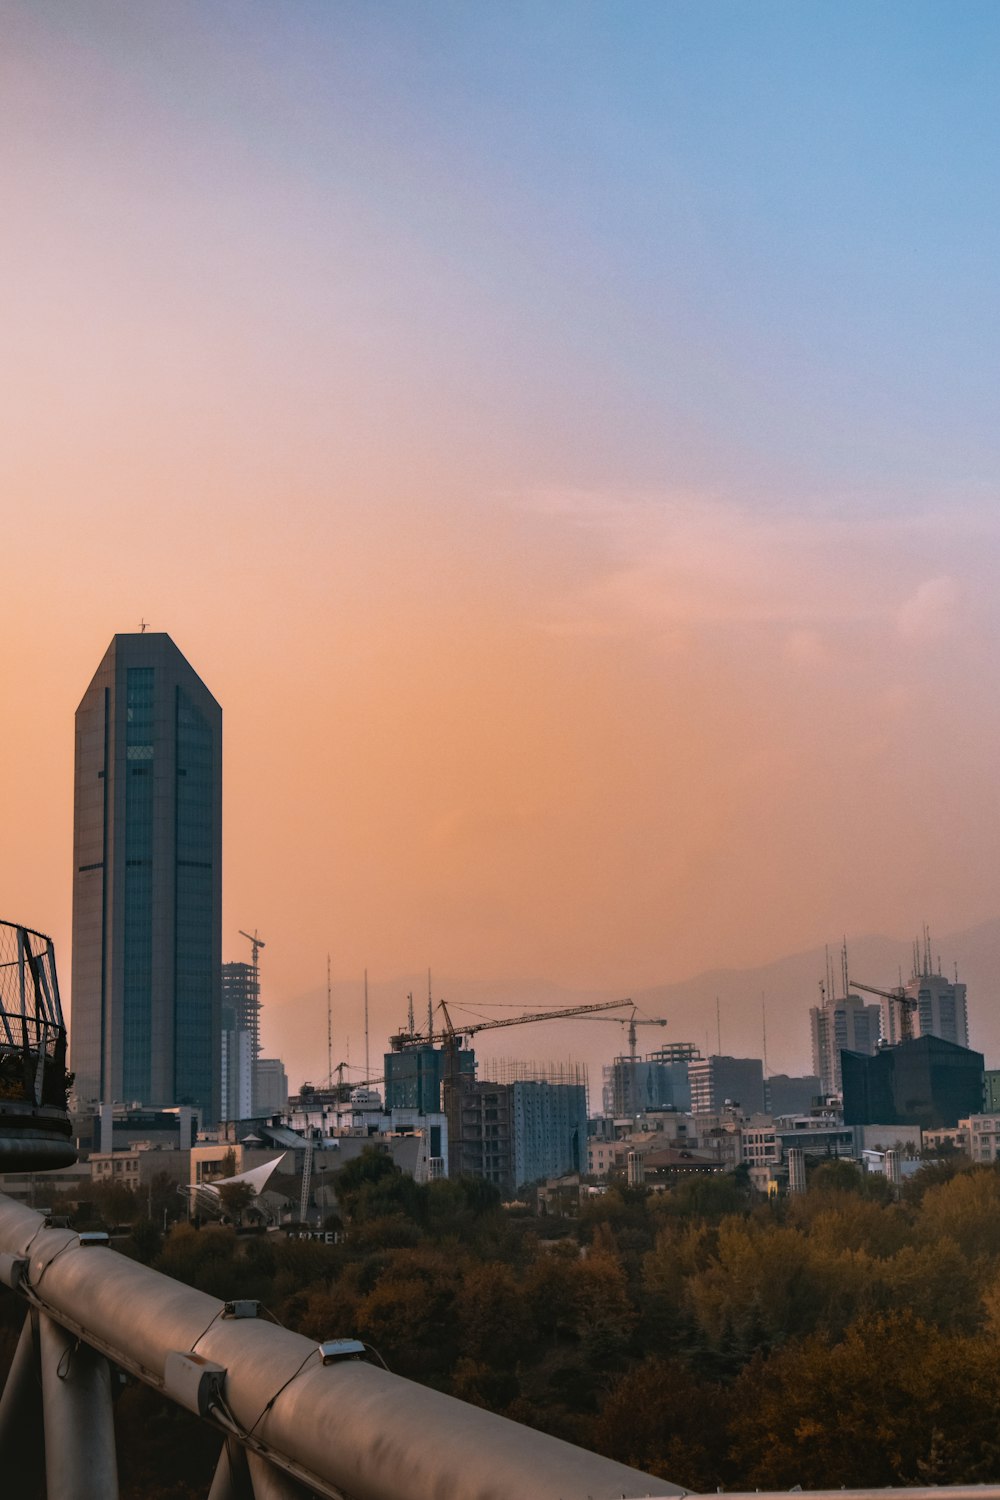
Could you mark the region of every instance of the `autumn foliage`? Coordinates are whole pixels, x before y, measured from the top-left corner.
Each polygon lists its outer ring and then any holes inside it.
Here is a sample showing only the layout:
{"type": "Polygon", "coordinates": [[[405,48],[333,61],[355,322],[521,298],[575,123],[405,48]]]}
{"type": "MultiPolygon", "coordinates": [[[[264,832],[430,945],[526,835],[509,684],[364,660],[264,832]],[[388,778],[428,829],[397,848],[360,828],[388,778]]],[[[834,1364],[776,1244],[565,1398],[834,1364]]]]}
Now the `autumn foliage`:
{"type": "MultiPolygon", "coordinates": [[[[1000,1470],[1000,1173],[991,1168],[925,1170],[897,1202],[883,1184],[837,1162],[817,1169],[803,1198],[756,1203],[735,1179],[687,1183],[664,1195],[612,1187],[569,1220],[504,1209],[486,1184],[462,1181],[417,1186],[374,1151],[345,1167],[337,1184],[344,1236],[336,1246],[180,1224],[162,1239],[140,1223],[126,1251],[217,1296],[258,1298],[280,1321],[314,1338],[358,1335],[392,1370],[700,1491],[998,1482],[1000,1470]]],[[[211,1443],[177,1438],[190,1419],[158,1405],[149,1393],[126,1391],[121,1415],[135,1407],[136,1425],[119,1421],[124,1495],[135,1500],[180,1500],[206,1491],[211,1443]]],[[[14,1298],[3,1299],[5,1348],[13,1342],[14,1298]]]]}

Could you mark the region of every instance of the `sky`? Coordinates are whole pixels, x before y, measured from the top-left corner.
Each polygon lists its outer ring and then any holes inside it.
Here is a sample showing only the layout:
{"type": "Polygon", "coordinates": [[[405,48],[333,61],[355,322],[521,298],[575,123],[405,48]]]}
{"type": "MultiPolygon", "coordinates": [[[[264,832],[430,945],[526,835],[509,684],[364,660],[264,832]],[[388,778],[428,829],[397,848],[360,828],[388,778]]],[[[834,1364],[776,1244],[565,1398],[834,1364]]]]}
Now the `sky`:
{"type": "Polygon", "coordinates": [[[0,384],[0,914],[53,933],[69,996],[73,712],[112,636],[146,622],[168,632],[224,706],[224,957],[247,957],[240,927],[265,936],[265,1044],[280,1051],[283,1022],[324,987],[328,952],[337,983],[387,985],[432,966],[452,987],[495,980],[516,1000],[538,982],[616,996],[720,966],[750,966],[849,934],[956,930],[998,915],[998,653],[1000,263],[1000,10],[974,1],[536,0],[499,4],[431,0],[125,3],[0,0],[0,276],[6,292],[0,384]]]}

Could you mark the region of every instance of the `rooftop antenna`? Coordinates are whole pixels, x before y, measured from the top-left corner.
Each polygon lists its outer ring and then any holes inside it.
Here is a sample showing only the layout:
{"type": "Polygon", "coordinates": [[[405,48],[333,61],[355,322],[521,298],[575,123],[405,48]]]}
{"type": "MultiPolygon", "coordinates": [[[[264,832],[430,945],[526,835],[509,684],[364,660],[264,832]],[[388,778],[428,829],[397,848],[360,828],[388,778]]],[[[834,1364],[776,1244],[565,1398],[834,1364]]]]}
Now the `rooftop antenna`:
{"type": "Polygon", "coordinates": [[[408,1028],[411,1038],[415,1033],[415,1025],[413,996],[412,991],[407,995],[408,1003],[408,1028]]]}
{"type": "Polygon", "coordinates": [[[327,1086],[331,1087],[333,1075],[332,1054],[332,1002],[331,979],[331,961],[330,956],[328,952],[327,957],[327,1040],[328,1065],[327,1086]]]}
{"type": "Polygon", "coordinates": [[[365,1034],[365,1071],[366,1081],[370,1076],[369,1043],[369,1016],[368,993],[368,981],[367,968],[364,972],[364,1012],[365,1034]]]}
{"type": "Polygon", "coordinates": [[[766,992],[762,990],[761,995],[762,1017],[763,1061],[763,1070],[765,1079],[768,1075],[767,1051],[766,1012],[766,992]]]}
{"type": "Polygon", "coordinates": [[[428,967],[428,1041],[430,1044],[433,1034],[433,1011],[432,988],[431,969],[428,967]]]}
{"type": "Polygon", "coordinates": [[[842,944],[842,966],[843,990],[844,998],[847,998],[849,991],[849,976],[848,959],[846,935],[845,934],[842,944]]]}
{"type": "Polygon", "coordinates": [[[721,1022],[719,997],[717,994],[716,999],[717,1037],[717,1041],[718,1055],[721,1056],[721,1022]]]}
{"type": "Polygon", "coordinates": [[[140,634],[144,634],[149,622],[146,622],[143,618],[140,621],[140,634]]]}

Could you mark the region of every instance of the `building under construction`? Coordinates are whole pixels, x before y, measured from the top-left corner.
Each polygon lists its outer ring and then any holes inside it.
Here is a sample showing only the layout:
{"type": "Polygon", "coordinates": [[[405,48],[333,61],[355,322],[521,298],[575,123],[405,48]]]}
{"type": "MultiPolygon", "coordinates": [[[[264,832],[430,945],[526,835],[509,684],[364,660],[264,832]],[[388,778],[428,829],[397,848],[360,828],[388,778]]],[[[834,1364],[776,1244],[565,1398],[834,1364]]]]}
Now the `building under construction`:
{"type": "Polygon", "coordinates": [[[507,1062],[494,1066],[505,1082],[460,1074],[453,1086],[445,1081],[446,1113],[458,1123],[458,1141],[452,1141],[450,1173],[486,1178],[507,1198],[529,1183],[587,1169],[587,1072],[581,1065],[561,1064],[548,1067],[507,1062]]]}
{"type": "Polygon", "coordinates": [[[642,1058],[620,1055],[604,1071],[602,1104],[605,1115],[620,1119],[666,1109],[686,1111],[691,1108],[689,1064],[701,1056],[700,1049],[693,1043],[674,1042],[659,1048],[642,1058]]]}
{"type": "Polygon", "coordinates": [[[467,1043],[480,1031],[632,1008],[630,1000],[595,1003],[492,1020],[479,1019],[457,1027],[444,1000],[438,1003],[445,1027],[434,1031],[430,1015],[426,1033],[415,1031],[411,1010],[409,1029],[390,1037],[390,1052],[384,1056],[387,1100],[413,1100],[407,1107],[424,1109],[440,1095],[448,1124],[448,1176],[473,1175],[493,1182],[508,1196],[529,1182],[585,1168],[588,1102],[585,1070],[572,1064],[546,1069],[509,1063],[497,1065],[507,1074],[500,1080],[477,1080],[475,1054],[467,1043]]]}

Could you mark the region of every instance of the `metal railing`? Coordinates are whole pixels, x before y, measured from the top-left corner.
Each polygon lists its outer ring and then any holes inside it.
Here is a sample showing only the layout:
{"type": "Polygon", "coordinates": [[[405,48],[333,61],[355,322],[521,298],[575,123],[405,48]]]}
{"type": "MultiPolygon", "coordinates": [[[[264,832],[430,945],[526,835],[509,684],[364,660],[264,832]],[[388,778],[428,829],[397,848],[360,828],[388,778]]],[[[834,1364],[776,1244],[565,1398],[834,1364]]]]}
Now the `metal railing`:
{"type": "MultiPolygon", "coordinates": [[[[113,1368],[148,1384],[219,1431],[221,1449],[208,1500],[302,1500],[313,1494],[337,1500],[628,1500],[688,1493],[681,1488],[397,1376],[364,1360],[364,1346],[351,1338],[319,1344],[256,1316],[256,1303],[218,1301],[65,1228],[52,1227],[42,1215],[0,1195],[0,1282],[27,1304],[25,1323],[0,1401],[0,1472],[5,1496],[43,1430],[47,1500],[118,1500],[112,1405],[113,1368]]],[[[810,1500],[1000,1500],[1000,1485],[955,1486],[811,1491],[810,1500]]],[[[726,1500],[778,1500],[760,1492],[729,1495],[726,1500]]]]}
{"type": "Polygon", "coordinates": [[[6,1170],[42,1170],[72,1163],[76,1158],[67,1109],[67,1090],[71,1080],[67,1070],[67,1033],[63,1022],[52,939],[20,924],[0,921],[0,1167],[6,1170]]]}
{"type": "Polygon", "coordinates": [[[52,939],[20,924],[0,921],[0,1099],[66,1108],[66,1030],[62,1016],[52,939]]]}
{"type": "Polygon", "coordinates": [[[351,1339],[318,1344],[255,1315],[255,1304],[221,1302],[64,1228],[51,1227],[42,1215],[0,1195],[0,1279],[29,1309],[0,1405],[0,1476],[32,1439],[31,1404],[37,1401],[39,1364],[48,1500],[113,1500],[117,1495],[111,1390],[111,1366],[137,1378],[217,1428],[223,1445],[209,1500],[288,1500],[313,1494],[341,1500],[611,1500],[684,1494],[683,1489],[387,1372],[357,1355],[364,1348],[351,1339]]]}

